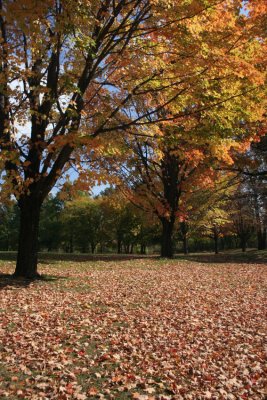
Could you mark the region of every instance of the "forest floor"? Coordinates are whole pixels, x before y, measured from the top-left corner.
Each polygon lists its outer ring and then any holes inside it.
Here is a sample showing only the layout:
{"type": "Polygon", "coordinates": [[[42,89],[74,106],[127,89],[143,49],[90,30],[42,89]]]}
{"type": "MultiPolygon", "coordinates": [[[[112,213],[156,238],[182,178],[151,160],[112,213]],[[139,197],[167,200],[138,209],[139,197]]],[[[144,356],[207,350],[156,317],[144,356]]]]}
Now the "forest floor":
{"type": "Polygon", "coordinates": [[[0,399],[81,399],[133,399],[146,400],[189,399],[196,400],[207,399],[232,400],[237,399],[260,400],[266,399],[266,351],[267,269],[264,257],[232,257],[223,255],[216,258],[206,254],[174,259],[170,261],[153,258],[115,259],[108,258],[96,261],[42,261],[39,268],[45,279],[33,282],[12,279],[10,275],[14,270],[14,261],[0,261],[0,399]]]}

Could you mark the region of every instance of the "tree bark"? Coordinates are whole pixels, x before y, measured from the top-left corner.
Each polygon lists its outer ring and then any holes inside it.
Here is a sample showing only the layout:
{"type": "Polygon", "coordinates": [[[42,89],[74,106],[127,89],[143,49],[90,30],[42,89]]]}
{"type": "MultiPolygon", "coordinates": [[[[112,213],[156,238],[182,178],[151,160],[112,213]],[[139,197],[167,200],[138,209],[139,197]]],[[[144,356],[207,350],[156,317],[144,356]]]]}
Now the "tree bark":
{"type": "Polygon", "coordinates": [[[218,254],[219,253],[218,238],[218,234],[216,233],[214,233],[214,248],[215,254],[218,254]]]}
{"type": "Polygon", "coordinates": [[[146,245],[142,244],[141,247],[140,251],[142,255],[145,255],[146,253],[146,245]]]}
{"type": "Polygon", "coordinates": [[[161,220],[162,224],[162,229],[161,250],[161,257],[168,258],[172,258],[173,256],[173,235],[174,221],[175,220],[171,219],[162,218],[161,220]]]}
{"type": "Polygon", "coordinates": [[[257,233],[258,245],[258,250],[265,250],[266,248],[266,241],[267,233],[266,228],[262,228],[264,229],[259,229],[257,233]]]}
{"type": "Polygon", "coordinates": [[[183,248],[183,252],[185,255],[189,253],[188,246],[188,226],[185,221],[182,221],[180,226],[182,235],[183,248]]]}
{"type": "Polygon", "coordinates": [[[40,219],[41,202],[36,199],[31,197],[27,197],[19,201],[20,215],[20,223],[19,238],[17,260],[16,267],[14,275],[16,277],[21,277],[30,279],[34,279],[40,276],[37,271],[38,242],[39,219],[40,219]]]}
{"type": "Polygon", "coordinates": [[[266,226],[263,230],[263,235],[262,246],[262,250],[266,250],[267,246],[267,230],[266,226]]]}
{"type": "Polygon", "coordinates": [[[252,189],[254,194],[253,198],[254,200],[254,204],[255,214],[257,226],[257,232],[258,250],[262,250],[266,249],[266,229],[263,225],[260,202],[260,196],[259,191],[258,191],[256,186],[252,184],[252,189]]]}
{"type": "Polygon", "coordinates": [[[247,244],[246,239],[243,237],[241,237],[241,246],[242,252],[246,252],[246,248],[247,244]]]}
{"type": "Polygon", "coordinates": [[[71,232],[70,236],[69,247],[69,252],[72,253],[73,253],[73,235],[71,232]]]}
{"type": "Polygon", "coordinates": [[[189,252],[188,245],[188,239],[186,235],[183,239],[183,252],[186,256],[189,252]]]}
{"type": "Polygon", "coordinates": [[[119,238],[117,241],[117,254],[121,254],[121,241],[119,238]]]}

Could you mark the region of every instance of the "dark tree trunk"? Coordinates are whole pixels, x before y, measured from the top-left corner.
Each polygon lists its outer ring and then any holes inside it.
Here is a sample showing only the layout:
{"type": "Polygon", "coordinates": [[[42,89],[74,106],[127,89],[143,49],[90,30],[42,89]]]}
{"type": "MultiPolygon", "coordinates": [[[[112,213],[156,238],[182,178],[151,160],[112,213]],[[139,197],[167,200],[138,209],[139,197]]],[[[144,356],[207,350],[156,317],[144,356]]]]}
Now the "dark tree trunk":
{"type": "Polygon", "coordinates": [[[118,239],[117,244],[117,253],[120,254],[121,254],[121,240],[118,239]]]}
{"type": "Polygon", "coordinates": [[[261,215],[260,196],[258,190],[257,192],[256,186],[252,184],[252,188],[254,193],[254,202],[255,214],[257,226],[257,236],[258,246],[258,250],[265,250],[266,248],[266,229],[263,225],[261,215]]]}
{"type": "Polygon", "coordinates": [[[183,252],[185,255],[189,253],[188,244],[188,239],[186,235],[183,239],[183,252]]]}
{"type": "Polygon", "coordinates": [[[267,232],[265,227],[263,230],[258,230],[257,234],[258,244],[258,250],[265,250],[266,248],[266,240],[267,232]]]}
{"type": "Polygon", "coordinates": [[[263,237],[262,246],[262,250],[266,250],[267,246],[267,230],[266,226],[263,230],[263,237]]]}
{"type": "Polygon", "coordinates": [[[141,247],[141,254],[144,255],[146,254],[146,245],[142,244],[141,247]]]}
{"type": "Polygon", "coordinates": [[[216,233],[214,233],[214,248],[215,254],[218,254],[219,253],[218,238],[218,234],[216,233]]]}
{"type": "Polygon", "coordinates": [[[6,250],[9,251],[10,249],[10,245],[9,234],[8,232],[6,243],[6,250]]]}
{"type": "Polygon", "coordinates": [[[41,202],[35,198],[28,197],[20,200],[19,202],[20,214],[20,221],[19,240],[18,247],[17,262],[14,277],[22,277],[32,279],[39,277],[37,270],[38,242],[39,219],[40,219],[41,202]]]}
{"type": "Polygon", "coordinates": [[[95,253],[96,245],[93,243],[91,243],[91,251],[93,255],[95,253]]]}
{"type": "Polygon", "coordinates": [[[173,236],[174,220],[172,219],[167,219],[163,218],[161,219],[162,225],[162,229],[161,250],[161,257],[170,258],[174,257],[173,256],[173,236]]]}
{"type": "Polygon", "coordinates": [[[180,227],[182,235],[183,248],[183,252],[184,254],[188,254],[189,253],[188,248],[188,223],[187,225],[186,221],[182,221],[180,227]]]}
{"type": "Polygon", "coordinates": [[[246,245],[247,247],[246,239],[243,237],[242,236],[240,242],[241,240],[241,246],[242,252],[246,252],[246,245]]]}
{"type": "Polygon", "coordinates": [[[72,253],[73,253],[73,235],[71,232],[69,242],[69,252],[72,253]]]}

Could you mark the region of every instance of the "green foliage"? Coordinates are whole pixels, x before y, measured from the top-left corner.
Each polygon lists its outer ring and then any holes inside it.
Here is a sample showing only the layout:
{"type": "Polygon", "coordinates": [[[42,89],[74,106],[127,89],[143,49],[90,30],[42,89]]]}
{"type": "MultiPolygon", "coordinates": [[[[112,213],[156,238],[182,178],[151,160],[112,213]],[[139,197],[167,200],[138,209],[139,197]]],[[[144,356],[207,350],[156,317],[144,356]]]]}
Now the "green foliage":
{"type": "Polygon", "coordinates": [[[44,248],[50,251],[55,250],[59,248],[61,242],[62,232],[62,225],[60,219],[60,217],[63,205],[62,201],[58,197],[54,197],[50,196],[43,204],[40,217],[39,244],[40,248],[44,248]]]}
{"type": "Polygon", "coordinates": [[[7,204],[0,204],[0,250],[15,250],[17,247],[18,234],[19,222],[19,210],[15,203],[7,204]]]}

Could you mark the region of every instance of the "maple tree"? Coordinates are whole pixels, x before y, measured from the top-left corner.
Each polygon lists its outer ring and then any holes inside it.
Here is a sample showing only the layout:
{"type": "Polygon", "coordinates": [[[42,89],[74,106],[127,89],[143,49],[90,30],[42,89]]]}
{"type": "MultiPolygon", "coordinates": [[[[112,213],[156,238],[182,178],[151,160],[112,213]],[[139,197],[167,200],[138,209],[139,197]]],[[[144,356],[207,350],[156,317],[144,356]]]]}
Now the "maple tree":
{"type": "Polygon", "coordinates": [[[37,276],[37,239],[41,205],[50,191],[68,167],[74,148],[82,148],[83,144],[106,130],[114,131],[120,128],[120,124],[114,119],[120,110],[135,96],[138,89],[144,87],[160,73],[156,67],[132,85],[132,92],[122,98],[116,97],[117,75],[125,57],[124,53],[132,39],[140,45],[141,41],[154,25],[151,10],[153,3],[147,0],[91,1],[49,1],[37,3],[27,0],[16,2],[0,0],[1,63],[0,68],[0,137],[2,178],[4,182],[2,193],[12,192],[17,199],[20,210],[21,220],[17,263],[15,275],[33,278],[37,276]],[[83,112],[85,107],[87,112],[87,129],[86,134],[81,130],[86,126],[83,112]],[[107,91],[105,87],[112,87],[113,91],[107,91]],[[147,22],[151,18],[151,25],[147,22]]]}
{"type": "MultiPolygon", "coordinates": [[[[187,226],[188,212],[187,205],[195,196],[198,202],[201,198],[195,195],[197,191],[210,188],[208,198],[210,202],[205,202],[211,206],[211,199],[216,197],[217,189],[214,183],[218,177],[218,165],[227,165],[233,162],[231,155],[233,148],[242,149],[242,137],[229,141],[229,137],[219,140],[215,133],[209,143],[206,136],[210,133],[203,130],[191,132],[186,136],[184,132],[179,130],[179,126],[165,125],[161,132],[161,136],[156,141],[147,137],[143,139],[137,135],[132,139],[124,139],[122,155],[127,154],[127,159],[123,162],[121,158],[105,157],[104,162],[108,171],[114,174],[118,179],[118,184],[127,197],[136,205],[149,213],[154,213],[162,223],[161,257],[173,257],[173,235],[175,227],[180,219],[180,230],[183,236],[184,252],[188,253],[187,244],[188,230],[187,226]],[[219,144],[213,145],[216,138],[219,144]],[[215,196],[211,197],[214,191],[215,196]]],[[[223,216],[226,212],[218,207],[216,212],[213,204],[213,212],[210,209],[206,218],[217,219],[217,224],[227,218],[223,216]]],[[[219,234],[214,224],[214,239],[217,244],[219,234]]],[[[222,136],[222,131],[217,130],[217,134],[222,136]]],[[[203,200],[197,205],[203,207],[203,200]]],[[[205,215],[208,208],[204,208],[205,215]]]]}
{"type": "MultiPolygon", "coordinates": [[[[161,41],[161,49],[168,73],[176,76],[179,82],[173,101],[163,110],[148,117],[146,122],[141,122],[137,129],[132,129],[128,137],[116,138],[120,149],[116,152],[112,143],[112,153],[105,149],[104,167],[115,174],[125,186],[127,194],[137,205],[154,212],[162,223],[162,243],[161,256],[170,258],[173,254],[172,243],[173,231],[177,217],[182,218],[184,213],[179,204],[184,191],[190,194],[190,186],[208,185],[216,175],[215,171],[219,164],[230,165],[234,162],[233,154],[234,150],[241,152],[245,150],[256,136],[261,134],[257,128],[264,118],[265,106],[264,87],[265,73],[263,56],[266,52],[265,40],[259,41],[256,33],[251,27],[251,17],[246,17],[240,10],[240,3],[222,2],[214,7],[199,14],[192,20],[185,20],[179,23],[176,30],[171,29],[156,33],[157,39],[161,41]],[[149,124],[153,121],[158,123],[151,128],[149,124]]],[[[145,99],[138,99],[132,106],[129,112],[142,115],[144,109],[154,110],[154,103],[165,103],[166,96],[159,90],[145,99]]],[[[142,51],[139,57],[142,63],[142,51]]]]}

